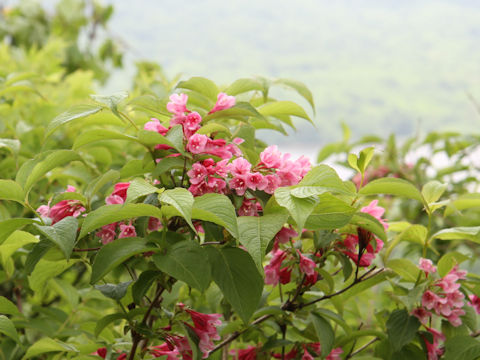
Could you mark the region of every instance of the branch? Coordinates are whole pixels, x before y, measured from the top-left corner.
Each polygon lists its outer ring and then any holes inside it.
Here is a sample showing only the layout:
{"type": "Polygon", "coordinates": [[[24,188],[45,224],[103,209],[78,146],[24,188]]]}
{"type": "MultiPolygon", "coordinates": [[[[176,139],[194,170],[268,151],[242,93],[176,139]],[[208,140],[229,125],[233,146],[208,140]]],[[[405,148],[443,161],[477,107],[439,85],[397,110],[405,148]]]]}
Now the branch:
{"type": "Polygon", "coordinates": [[[369,279],[372,278],[385,270],[384,268],[380,269],[369,276],[366,275],[368,275],[374,271],[376,267],[373,267],[373,268],[369,270],[361,276],[354,280],[351,284],[344,288],[334,293],[327,295],[325,295],[319,298],[309,302],[300,304],[297,307],[300,309],[304,308],[304,307],[312,305],[316,303],[333,297],[341,294],[345,292],[356,285],[357,284],[361,282],[369,279]]]}
{"type": "Polygon", "coordinates": [[[220,349],[224,346],[228,344],[237,338],[242,334],[245,332],[252,326],[259,324],[273,316],[270,314],[267,315],[265,315],[258,318],[254,321],[247,327],[242,330],[234,332],[215,347],[210,353],[211,354],[220,349]]]}
{"type": "Polygon", "coordinates": [[[73,252],[83,252],[96,251],[100,250],[100,247],[97,247],[93,248],[89,248],[79,249],[77,248],[73,249],[73,252]]]}
{"type": "Polygon", "coordinates": [[[347,359],[351,358],[367,348],[367,347],[371,345],[375,342],[379,340],[379,339],[380,338],[376,337],[370,341],[356,350],[350,354],[345,358],[347,359]]]}

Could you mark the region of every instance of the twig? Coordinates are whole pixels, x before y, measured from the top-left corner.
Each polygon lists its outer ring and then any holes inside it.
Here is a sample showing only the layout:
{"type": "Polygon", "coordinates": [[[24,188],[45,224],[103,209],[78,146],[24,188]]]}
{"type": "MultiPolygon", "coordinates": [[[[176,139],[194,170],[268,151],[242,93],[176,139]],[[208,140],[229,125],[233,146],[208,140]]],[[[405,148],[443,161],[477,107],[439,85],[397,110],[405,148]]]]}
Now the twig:
{"type": "Polygon", "coordinates": [[[259,324],[273,316],[269,314],[260,317],[254,321],[246,328],[242,330],[234,332],[215,347],[210,353],[210,354],[220,349],[224,346],[228,344],[237,338],[242,334],[248,330],[252,326],[259,324]]]}
{"type": "Polygon", "coordinates": [[[101,247],[94,247],[96,248],[91,248],[77,249],[73,249],[73,252],[82,252],[97,251],[101,249],[101,247]]]}
{"type": "Polygon", "coordinates": [[[376,337],[370,341],[353,352],[346,357],[345,359],[347,359],[351,358],[367,348],[367,347],[371,345],[375,342],[379,340],[379,339],[380,338],[376,337]]]}
{"type": "Polygon", "coordinates": [[[349,285],[346,287],[332,294],[326,295],[314,300],[307,303],[303,303],[298,305],[298,308],[301,309],[307,306],[309,306],[321,301],[328,299],[341,294],[353,287],[362,281],[367,280],[375,276],[384,271],[384,268],[380,269],[374,273],[370,276],[366,276],[371,273],[375,270],[375,266],[373,268],[369,270],[349,285]]]}

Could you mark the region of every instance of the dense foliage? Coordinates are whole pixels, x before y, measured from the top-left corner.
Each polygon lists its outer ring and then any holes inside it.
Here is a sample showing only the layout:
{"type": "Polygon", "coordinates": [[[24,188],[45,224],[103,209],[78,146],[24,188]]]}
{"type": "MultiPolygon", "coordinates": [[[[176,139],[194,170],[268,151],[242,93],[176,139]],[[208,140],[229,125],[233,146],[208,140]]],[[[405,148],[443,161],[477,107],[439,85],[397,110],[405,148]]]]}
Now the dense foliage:
{"type": "MultiPolygon", "coordinates": [[[[10,32],[11,42],[0,46],[0,160],[0,359],[294,359],[475,359],[480,357],[478,322],[480,287],[478,259],[480,195],[478,191],[478,135],[433,133],[397,143],[393,135],[387,141],[372,136],[353,143],[349,129],[344,125],[344,139],[321,148],[316,165],[303,156],[297,159],[255,138],[257,129],[285,132],[295,117],[312,122],[310,112],[293,101],[272,99],[270,88],[282,86],[301,98],[314,109],[312,94],[302,83],[286,79],[244,78],[222,87],[201,76],[182,81],[168,79],[157,64],[140,62],[131,92],[92,96],[95,66],[64,66],[65,42],[48,37],[39,47],[28,42],[35,39],[10,32]],[[341,179],[336,170],[350,169],[350,180],[341,179]]],[[[57,20],[39,21],[52,32],[57,20]]]]}

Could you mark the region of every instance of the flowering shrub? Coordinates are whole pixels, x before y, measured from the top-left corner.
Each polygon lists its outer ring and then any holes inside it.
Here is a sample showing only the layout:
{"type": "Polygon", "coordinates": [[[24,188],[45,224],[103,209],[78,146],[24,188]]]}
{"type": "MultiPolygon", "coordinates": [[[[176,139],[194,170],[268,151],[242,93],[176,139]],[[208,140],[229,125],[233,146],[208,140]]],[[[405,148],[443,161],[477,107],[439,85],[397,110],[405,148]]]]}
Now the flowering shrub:
{"type": "Polygon", "coordinates": [[[277,101],[269,97],[269,87],[279,83],[294,89],[313,106],[310,92],[300,83],[285,80],[241,79],[222,89],[209,80],[197,77],[178,83],[177,92],[164,99],[149,95],[130,98],[124,93],[107,96],[92,96],[93,103],[75,107],[57,117],[46,127],[45,139],[82,121],[86,124],[67,149],[51,149],[21,163],[14,179],[0,179],[0,197],[12,214],[0,220],[0,254],[3,295],[0,299],[0,354],[7,359],[270,359],[426,359],[473,359],[480,356],[477,322],[479,288],[474,269],[478,226],[448,227],[438,214],[471,209],[478,203],[441,199],[448,187],[436,180],[417,187],[401,176],[383,177],[387,172],[373,172],[369,166],[374,156],[374,147],[348,156],[348,162],[355,172],[354,181],[342,180],[333,168],[323,164],[314,165],[305,157],[295,158],[254,138],[256,129],[284,130],[294,116],[311,121],[304,108],[291,101],[277,101]],[[425,214],[417,224],[397,213],[404,201],[415,201],[425,214]]]}

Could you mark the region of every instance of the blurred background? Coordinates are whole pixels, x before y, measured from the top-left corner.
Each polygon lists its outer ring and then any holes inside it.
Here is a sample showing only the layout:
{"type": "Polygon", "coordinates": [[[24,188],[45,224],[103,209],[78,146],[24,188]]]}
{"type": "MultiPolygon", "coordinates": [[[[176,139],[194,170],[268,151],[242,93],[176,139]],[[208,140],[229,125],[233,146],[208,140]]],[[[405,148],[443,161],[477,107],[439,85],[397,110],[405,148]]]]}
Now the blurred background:
{"type": "MultiPolygon", "coordinates": [[[[31,16],[42,7],[46,20],[63,12],[63,20],[74,27],[75,21],[84,22],[77,35],[79,53],[104,46],[103,75],[96,76],[95,92],[109,93],[130,88],[138,68],[138,61],[148,60],[159,64],[167,78],[173,78],[180,73],[182,78],[199,75],[210,78],[220,84],[227,84],[238,78],[256,75],[278,78],[290,78],[304,82],[314,94],[316,127],[299,120],[296,135],[287,137],[266,131],[261,136],[270,143],[278,143],[284,150],[314,156],[323,144],[341,139],[341,122],[347,123],[355,137],[371,133],[383,136],[394,133],[399,137],[435,130],[451,130],[467,132],[478,128],[480,118],[476,101],[480,102],[480,2],[476,0],[391,0],[332,1],[305,0],[298,2],[283,0],[200,1],[184,0],[171,1],[147,0],[90,1],[86,0],[1,1],[4,42],[6,34],[24,31],[23,37],[34,39],[42,36],[41,25],[21,30],[29,11],[31,16]],[[12,21],[11,10],[24,6],[23,20],[12,21]],[[95,6],[102,10],[104,18],[94,15],[95,6]],[[110,41],[110,49],[105,49],[106,40],[110,41]]],[[[308,109],[308,104],[300,98],[295,99],[308,109]]]]}

